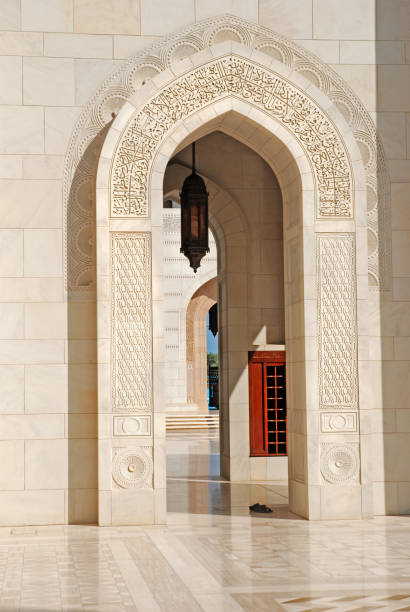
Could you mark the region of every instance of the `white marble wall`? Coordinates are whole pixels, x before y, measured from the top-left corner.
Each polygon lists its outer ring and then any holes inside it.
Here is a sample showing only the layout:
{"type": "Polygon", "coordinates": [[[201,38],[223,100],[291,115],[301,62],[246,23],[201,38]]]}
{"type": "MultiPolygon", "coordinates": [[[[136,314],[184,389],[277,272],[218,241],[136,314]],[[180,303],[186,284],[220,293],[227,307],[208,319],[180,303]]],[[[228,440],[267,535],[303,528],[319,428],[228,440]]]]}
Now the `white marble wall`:
{"type": "Polygon", "coordinates": [[[95,305],[89,301],[67,302],[64,284],[62,177],[70,136],[80,112],[98,86],[123,60],[168,32],[225,11],[262,24],[296,41],[328,63],[354,90],[375,120],[386,152],[391,181],[392,227],[392,278],[382,298],[372,292],[369,302],[369,359],[364,365],[372,380],[371,399],[362,416],[370,428],[371,461],[374,469],[375,510],[377,514],[410,512],[410,339],[410,217],[408,206],[410,183],[410,4],[408,0],[378,0],[359,0],[172,0],[4,0],[0,12],[0,376],[2,395],[0,404],[3,457],[0,470],[0,523],[54,523],[96,521],[96,388],[95,305]],[[53,474],[45,474],[52,459],[53,474]],[[380,360],[384,361],[380,379],[380,360]]]}
{"type": "MultiPolygon", "coordinates": [[[[202,259],[200,267],[195,274],[189,265],[189,261],[180,251],[180,208],[168,208],[163,210],[164,230],[163,238],[164,244],[164,331],[165,353],[164,384],[167,411],[173,412],[198,411],[199,407],[188,399],[187,386],[187,376],[186,317],[189,301],[197,289],[206,282],[217,275],[217,254],[215,240],[211,230],[209,234],[209,240],[210,252],[202,259]]],[[[203,400],[206,404],[206,395],[203,400]]]]}

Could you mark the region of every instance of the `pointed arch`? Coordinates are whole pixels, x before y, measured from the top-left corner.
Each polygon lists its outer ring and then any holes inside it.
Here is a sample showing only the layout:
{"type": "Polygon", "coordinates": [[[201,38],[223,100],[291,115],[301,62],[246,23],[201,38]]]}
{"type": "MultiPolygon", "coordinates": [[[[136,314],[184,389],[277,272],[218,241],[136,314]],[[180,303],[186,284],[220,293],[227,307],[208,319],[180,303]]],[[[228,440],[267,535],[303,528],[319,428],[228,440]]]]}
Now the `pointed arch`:
{"type": "Polygon", "coordinates": [[[307,86],[314,84],[343,116],[360,148],[365,166],[367,197],[367,226],[369,234],[368,261],[369,287],[373,289],[388,289],[391,269],[389,179],[384,153],[371,117],[355,94],[339,75],[317,57],[290,40],[264,27],[232,15],[220,15],[197,23],[168,36],[133,56],[107,78],[85,107],[75,127],[67,152],[64,177],[66,288],[70,294],[91,295],[95,292],[95,255],[90,245],[95,244],[95,197],[94,184],[96,167],[95,160],[99,153],[101,139],[115,116],[131,97],[150,79],[168,69],[180,69],[181,60],[195,56],[197,63],[212,59],[213,48],[222,41],[234,42],[241,47],[246,55],[259,50],[290,73],[306,77],[307,86]]]}
{"type": "MultiPolygon", "coordinates": [[[[310,518],[333,516],[340,480],[356,517],[361,514],[361,478],[368,476],[359,470],[358,391],[359,373],[357,347],[363,327],[363,313],[357,299],[367,292],[366,259],[366,181],[362,158],[352,130],[327,96],[298,72],[260,51],[249,52],[242,43],[227,41],[183,59],[145,84],[122,108],[108,132],[100,156],[97,179],[97,256],[99,344],[116,346],[110,360],[99,373],[100,411],[117,416],[125,407],[117,403],[110,387],[110,376],[121,384],[130,405],[138,403],[138,389],[145,389],[146,410],[152,415],[155,425],[152,443],[145,451],[153,463],[154,483],[144,494],[150,498],[155,518],[163,513],[163,442],[158,427],[161,420],[162,343],[161,330],[162,289],[162,212],[164,171],[171,156],[182,146],[218,121],[259,153],[273,169],[280,184],[284,202],[285,285],[288,398],[293,429],[290,433],[290,501],[292,510],[310,518]],[[356,427],[349,432],[339,429],[337,446],[322,415],[337,415],[349,408],[356,427]],[[137,320],[124,305],[132,298],[133,284],[123,284],[125,278],[138,278],[139,306],[137,320]],[[152,330],[152,343],[143,346],[140,329],[133,329],[136,320],[144,322],[144,332],[152,330]],[[339,284],[335,296],[327,293],[329,275],[339,284]],[[341,471],[332,472],[335,453],[343,455],[341,471]],[[351,471],[343,470],[346,465],[356,466],[351,471]],[[127,380],[133,380],[129,395],[127,380]],[[315,492],[324,490],[319,500],[315,492]],[[152,372],[146,367],[152,361],[152,372]],[[152,299],[148,288],[152,283],[152,299]]],[[[119,442],[114,438],[101,440],[101,484],[108,507],[100,506],[101,523],[118,521],[118,505],[125,492],[111,488],[105,471],[119,442]]],[[[227,272],[219,291],[227,315],[234,304],[240,277],[227,272]]],[[[227,474],[235,474],[231,443],[228,436],[223,454],[227,474]]],[[[234,223],[231,237],[225,232],[226,244],[238,244],[234,223]]],[[[231,361],[229,342],[225,350],[228,375],[231,361]]],[[[234,400],[227,396],[226,419],[234,400]]],[[[135,493],[135,505],[141,497],[139,491],[135,493]]],[[[246,434],[240,448],[247,448],[246,434]]],[[[101,423],[100,433],[108,431],[101,423]]]]}

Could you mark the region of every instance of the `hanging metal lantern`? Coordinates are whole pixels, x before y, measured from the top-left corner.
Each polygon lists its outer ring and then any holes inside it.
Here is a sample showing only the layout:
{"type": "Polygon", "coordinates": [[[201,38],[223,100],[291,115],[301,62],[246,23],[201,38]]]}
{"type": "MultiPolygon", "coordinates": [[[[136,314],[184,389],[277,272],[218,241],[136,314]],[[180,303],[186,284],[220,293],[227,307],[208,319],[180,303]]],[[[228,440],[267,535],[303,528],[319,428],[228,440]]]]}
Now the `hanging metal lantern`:
{"type": "Polygon", "coordinates": [[[208,327],[209,329],[212,333],[214,337],[215,337],[218,332],[218,316],[217,303],[215,303],[209,310],[209,323],[208,327]]]}
{"type": "Polygon", "coordinates": [[[189,259],[190,265],[193,269],[195,273],[200,265],[201,259],[209,252],[208,233],[208,193],[204,181],[195,171],[195,143],[193,143],[192,148],[193,159],[192,164],[192,173],[185,180],[180,194],[181,202],[181,247],[180,251],[189,259]]]}

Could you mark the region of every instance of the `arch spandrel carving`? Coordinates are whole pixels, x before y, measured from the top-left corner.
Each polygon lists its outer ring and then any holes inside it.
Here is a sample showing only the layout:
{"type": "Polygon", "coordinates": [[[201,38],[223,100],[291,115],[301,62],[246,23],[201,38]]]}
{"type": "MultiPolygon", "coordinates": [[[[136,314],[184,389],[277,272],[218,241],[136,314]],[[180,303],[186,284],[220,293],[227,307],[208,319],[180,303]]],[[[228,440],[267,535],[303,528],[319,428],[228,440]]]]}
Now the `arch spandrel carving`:
{"type": "Polygon", "coordinates": [[[126,129],[117,148],[113,164],[111,217],[148,217],[148,176],[155,151],[169,129],[180,121],[211,103],[227,96],[238,97],[260,108],[276,120],[296,137],[310,160],[317,185],[318,199],[316,216],[324,218],[338,217],[353,218],[353,194],[352,175],[348,155],[335,126],[307,94],[276,73],[265,69],[251,61],[233,55],[229,55],[192,71],[165,87],[146,104],[133,118],[126,129]]]}
{"type": "Polygon", "coordinates": [[[76,189],[76,182],[83,180],[84,169],[80,168],[84,152],[98,135],[112,120],[112,114],[118,112],[125,100],[129,99],[146,80],[171,66],[178,60],[208,48],[222,40],[234,40],[249,51],[258,50],[300,73],[321,89],[342,113],[358,142],[366,141],[365,146],[369,148],[368,152],[361,147],[365,157],[367,186],[370,200],[368,207],[368,229],[374,237],[368,259],[370,286],[376,289],[388,289],[391,265],[389,229],[390,225],[389,180],[384,153],[371,116],[349,86],[328,66],[311,53],[289,40],[259,25],[231,15],[224,15],[202,21],[164,38],[128,60],[117,70],[109,76],[84,109],[76,125],[67,153],[64,181],[66,268],[67,290],[72,293],[88,293],[95,289],[95,264],[92,251],[86,254],[75,236],[81,236],[82,243],[94,244],[94,215],[95,201],[82,202],[81,198],[89,199],[90,195],[81,195],[81,190],[76,189]],[[366,160],[374,160],[369,164],[366,160]]]}

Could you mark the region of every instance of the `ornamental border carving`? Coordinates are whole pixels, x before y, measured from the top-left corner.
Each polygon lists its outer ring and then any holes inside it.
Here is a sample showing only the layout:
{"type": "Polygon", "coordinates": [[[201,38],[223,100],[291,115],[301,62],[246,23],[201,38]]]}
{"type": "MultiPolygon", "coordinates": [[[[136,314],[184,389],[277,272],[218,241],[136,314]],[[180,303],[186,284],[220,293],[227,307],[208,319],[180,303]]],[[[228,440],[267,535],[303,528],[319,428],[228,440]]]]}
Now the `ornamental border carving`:
{"type": "Polygon", "coordinates": [[[262,26],[232,15],[225,15],[205,20],[165,37],[128,60],[108,77],[83,110],[74,129],[67,153],[64,176],[64,225],[66,287],[71,294],[90,295],[95,289],[95,182],[96,164],[105,134],[112,120],[112,114],[117,113],[125,101],[136,92],[143,82],[169,67],[177,60],[209,47],[223,40],[239,40],[249,51],[258,50],[302,74],[322,90],[340,111],[351,128],[361,151],[366,171],[369,244],[368,255],[369,287],[373,289],[389,289],[391,264],[390,225],[390,193],[389,178],[385,156],[373,121],[369,113],[351,89],[335,71],[308,51],[300,47],[292,41],[262,26]]]}
{"type": "Polygon", "coordinates": [[[353,433],[357,432],[357,412],[325,412],[320,414],[320,429],[321,433],[353,433]]]}
{"type": "Polygon", "coordinates": [[[120,437],[130,436],[135,437],[150,437],[152,434],[152,425],[151,421],[152,417],[151,414],[143,414],[141,415],[117,415],[113,417],[113,435],[120,437]]]}
{"type": "Polygon", "coordinates": [[[294,135],[309,159],[316,182],[316,213],[318,218],[352,218],[354,209],[352,172],[346,148],[334,124],[310,96],[273,70],[268,70],[251,61],[232,54],[192,70],[162,89],[133,117],[123,133],[115,152],[111,175],[111,217],[148,217],[150,213],[148,199],[149,176],[155,152],[170,128],[180,121],[213,102],[231,96],[244,100],[263,110],[294,135]]]}

